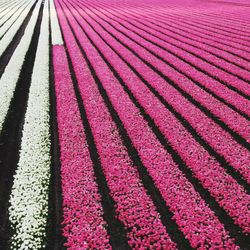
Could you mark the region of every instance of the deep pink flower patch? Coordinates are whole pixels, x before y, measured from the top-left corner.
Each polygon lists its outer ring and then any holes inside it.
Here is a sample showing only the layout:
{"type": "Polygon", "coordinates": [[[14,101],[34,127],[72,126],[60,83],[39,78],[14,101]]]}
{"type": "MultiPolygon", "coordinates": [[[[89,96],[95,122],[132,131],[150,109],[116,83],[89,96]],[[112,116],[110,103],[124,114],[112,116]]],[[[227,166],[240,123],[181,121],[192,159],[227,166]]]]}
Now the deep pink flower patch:
{"type": "Polygon", "coordinates": [[[106,224],[102,217],[103,212],[100,202],[100,197],[94,175],[93,164],[91,161],[84,131],[77,104],[69,71],[65,50],[63,46],[53,46],[53,61],[57,106],[57,116],[59,137],[60,149],[62,189],[63,203],[63,234],[67,240],[66,246],[70,249],[110,249],[109,238],[106,229],[106,224]]]}
{"type": "MultiPolygon", "coordinates": [[[[76,45],[68,26],[65,21],[65,17],[60,14],[59,19],[61,23],[67,47],[71,56],[76,74],[87,115],[93,134],[104,172],[112,196],[117,204],[117,216],[125,225],[128,230],[128,239],[130,246],[138,248],[150,245],[156,249],[163,246],[167,249],[176,249],[175,244],[172,242],[160,220],[159,216],[153,204],[142,185],[135,167],[132,164],[119,136],[117,129],[109,114],[105,105],[98,91],[85,61],[76,45]]],[[[104,70],[102,73],[105,74],[104,70]]]]}
{"type": "MultiPolygon", "coordinates": [[[[70,11],[65,10],[66,14],[73,29],[82,47],[85,51],[88,57],[103,85],[114,107],[117,111],[129,135],[138,151],[141,158],[162,194],[166,202],[174,213],[174,218],[187,238],[190,240],[192,246],[200,246],[213,245],[215,242],[222,246],[226,246],[234,249],[235,247],[223,227],[192,187],[182,175],[172,160],[170,156],[163,148],[157,140],[150,129],[128,97],[124,92],[119,84],[98,54],[79,27],[72,16],[70,11]],[[195,217],[192,211],[196,211],[195,217]],[[205,237],[208,241],[207,243],[204,241],[205,237]],[[197,234],[194,232],[200,232],[197,234]]],[[[75,17],[83,24],[78,14],[72,9],[75,17]]],[[[79,63],[80,59],[75,59],[78,63],[79,73],[84,74],[80,69],[79,63]]],[[[83,84],[87,81],[78,81],[83,84]]],[[[66,32],[67,36],[69,36],[69,32],[66,32]]]]}
{"type": "MultiPolygon", "coordinates": [[[[241,227],[247,232],[250,231],[248,218],[250,217],[248,206],[250,199],[243,188],[239,186],[235,180],[229,175],[225,171],[215,159],[209,155],[207,151],[197,143],[194,139],[174,116],[171,112],[166,109],[140,80],[115,54],[99,37],[92,32],[89,35],[100,47],[106,57],[117,71],[131,91],[132,91],[137,99],[153,119],[164,135],[168,139],[170,143],[179,153],[183,159],[201,181],[205,188],[209,190],[218,201],[230,214],[241,227]],[[229,194],[228,189],[231,188],[233,189],[229,194]]],[[[111,38],[106,32],[102,35],[107,39],[108,43],[112,45],[137,68],[138,72],[142,72],[142,75],[147,75],[150,69],[143,71],[141,70],[145,68],[135,57],[133,61],[128,58],[133,56],[121,46],[115,43],[115,40],[111,38]]],[[[150,77],[150,82],[154,82],[155,78],[150,77]]],[[[92,21],[86,16],[87,20],[90,22],[92,21]]],[[[151,75],[156,75],[152,73],[151,75]]]]}
{"type": "MultiPolygon", "coordinates": [[[[131,53],[123,47],[118,45],[114,40],[110,44],[116,48],[127,60],[130,63],[141,73],[156,90],[164,96],[167,101],[171,103],[176,110],[181,113],[186,120],[207,140],[216,151],[224,156],[227,161],[245,177],[248,182],[250,182],[250,170],[249,166],[250,162],[250,152],[239,144],[225,131],[196,107],[189,102],[175,89],[154,72],[147,66],[140,61],[131,53]]],[[[192,82],[177,72],[175,72],[165,64],[134,43],[130,41],[126,43],[149,62],[158,67],[161,66],[161,71],[171,76],[172,79],[182,87],[193,93],[195,92],[194,85],[192,82]]],[[[236,114],[231,110],[227,109],[229,118],[226,120],[234,119],[234,128],[241,131],[241,133],[249,142],[250,128],[250,123],[244,118],[236,114]],[[234,116],[235,116],[242,121],[241,126],[238,123],[234,116]]],[[[114,31],[116,37],[121,37],[125,43],[128,39],[114,31]]],[[[247,100],[243,100],[247,102],[242,106],[249,111],[247,100]]],[[[202,98],[202,92],[199,88],[196,93],[202,98]]],[[[100,32],[101,30],[98,25],[94,28],[100,32]]],[[[105,32],[103,37],[109,37],[109,35],[105,32]]],[[[90,35],[96,36],[93,31],[90,35]]]]}
{"type": "Polygon", "coordinates": [[[64,223],[63,232],[67,240],[67,246],[72,249],[104,249],[114,247],[109,239],[108,225],[103,218],[101,199],[95,179],[84,130],[87,120],[89,125],[88,132],[93,138],[94,150],[99,159],[101,171],[115,205],[115,213],[126,233],[128,244],[134,249],[177,249],[180,242],[173,236],[173,230],[167,226],[161,215],[166,216],[173,222],[182,239],[196,249],[238,249],[247,245],[247,236],[250,232],[250,199],[248,185],[250,181],[250,154],[249,150],[250,136],[250,92],[249,88],[250,74],[250,30],[249,5],[242,0],[237,2],[229,1],[149,0],[127,1],[56,0],[55,3],[65,43],[76,82],[73,89],[64,48],[55,46],[53,50],[59,133],[61,152],[64,223]],[[150,192],[150,183],[157,191],[157,200],[150,192]],[[165,214],[159,207],[159,201],[168,209],[165,214]],[[86,116],[81,119],[79,107],[84,109],[86,116]],[[142,173],[142,169],[150,180],[148,184],[142,173]],[[78,95],[78,104],[75,95],[75,90],[78,95]]]}

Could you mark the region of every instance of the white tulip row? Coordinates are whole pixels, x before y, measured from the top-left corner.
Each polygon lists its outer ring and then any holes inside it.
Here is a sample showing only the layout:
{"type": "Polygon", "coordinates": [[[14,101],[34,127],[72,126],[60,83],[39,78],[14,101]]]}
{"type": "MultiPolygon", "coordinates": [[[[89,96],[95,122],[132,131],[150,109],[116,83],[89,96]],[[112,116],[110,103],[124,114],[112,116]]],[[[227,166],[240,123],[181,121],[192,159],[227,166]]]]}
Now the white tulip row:
{"type": "Polygon", "coordinates": [[[9,6],[13,4],[19,0],[8,1],[4,0],[0,0],[0,12],[3,8],[4,9],[9,6]]]}
{"type": "MultiPolygon", "coordinates": [[[[0,23],[1,27],[2,26],[0,29],[2,31],[5,26],[5,30],[14,22],[18,15],[17,13],[24,8],[27,3],[27,1],[25,0],[21,1],[18,4],[12,5],[9,7],[8,6],[7,13],[1,18],[0,23]]],[[[1,33],[0,35],[1,37],[1,33]]]]}
{"type": "Polygon", "coordinates": [[[51,162],[50,155],[49,108],[49,11],[48,0],[45,0],[42,22],[32,78],[27,109],[25,117],[19,162],[17,168],[14,178],[14,182],[10,200],[10,221],[15,233],[12,238],[11,245],[12,249],[34,250],[43,248],[48,211],[48,198],[50,174],[50,166],[51,162]]]}
{"type": "Polygon", "coordinates": [[[22,14],[25,10],[26,9],[28,8],[29,10],[29,6],[31,2],[30,1],[26,1],[23,6],[21,6],[17,9],[15,11],[14,15],[9,18],[5,24],[1,27],[0,28],[0,38],[4,36],[15,22],[18,22],[18,20],[22,15],[22,14]]]}
{"type": "Polygon", "coordinates": [[[11,2],[5,5],[1,5],[1,2],[0,5],[0,18],[2,24],[2,22],[3,17],[5,18],[12,9],[12,8],[18,4],[19,4],[19,1],[13,1],[11,4],[11,2]]]}
{"type": "Polygon", "coordinates": [[[41,0],[39,0],[33,12],[33,14],[25,30],[25,32],[21,40],[13,54],[0,80],[0,133],[4,122],[9,109],[10,104],[13,97],[16,86],[24,60],[30,44],[39,12],[41,4],[41,0]]]}
{"type": "Polygon", "coordinates": [[[36,0],[31,0],[31,1],[28,6],[23,12],[18,19],[11,27],[8,31],[0,41],[0,56],[2,56],[3,52],[4,52],[10,43],[13,39],[15,35],[20,27],[24,20],[31,8],[35,1],[36,0]]]}
{"type": "Polygon", "coordinates": [[[52,45],[63,45],[63,41],[60,28],[56,11],[54,3],[54,0],[50,0],[50,21],[51,25],[52,39],[52,45]]]}

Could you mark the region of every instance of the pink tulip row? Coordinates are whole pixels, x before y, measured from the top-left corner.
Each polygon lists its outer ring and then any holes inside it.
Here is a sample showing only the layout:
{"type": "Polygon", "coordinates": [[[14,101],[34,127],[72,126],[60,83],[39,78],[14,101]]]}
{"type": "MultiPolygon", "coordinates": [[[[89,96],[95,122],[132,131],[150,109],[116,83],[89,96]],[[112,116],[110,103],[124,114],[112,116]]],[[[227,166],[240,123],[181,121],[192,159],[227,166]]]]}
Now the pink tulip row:
{"type": "MultiPolygon", "coordinates": [[[[200,67],[248,95],[247,83],[195,57],[182,50],[181,45],[173,39],[171,45],[167,41],[168,35],[156,31],[154,23],[146,28],[142,23],[147,21],[146,14],[159,15],[159,20],[181,18],[189,25],[188,17],[175,14],[175,1],[171,1],[173,13],[166,18],[160,8],[168,6],[162,1],[158,1],[159,7],[152,11],[143,3],[151,1],[139,1],[135,4],[130,1],[120,3],[124,8],[115,8],[113,1],[63,0],[54,0],[66,46],[77,82],[75,89],[71,80],[66,54],[63,46],[53,46],[53,58],[56,92],[58,125],[61,154],[61,167],[63,202],[63,231],[69,249],[87,248],[110,249],[112,244],[109,239],[108,223],[103,219],[102,199],[99,193],[83,124],[80,113],[82,102],[88,121],[102,168],[110,194],[114,200],[117,217],[124,227],[129,245],[134,249],[149,247],[153,249],[175,249],[179,246],[174,242],[168,227],[163,224],[156,206],[146,190],[148,185],[143,182],[133,155],[123,140],[122,134],[127,134],[140,160],[170,211],[174,215],[172,219],[193,248],[204,249],[216,247],[220,249],[240,249],[235,244],[235,240],[227,231],[219,219],[183,173],[164,144],[170,145],[202,186],[228,214],[246,235],[250,233],[249,208],[250,198],[246,191],[195,138],[193,133],[180,122],[179,116],[189,124],[199,136],[230,164],[249,184],[250,180],[249,166],[250,162],[250,152],[234,139],[229,132],[214,121],[157,73],[157,69],[171,79],[178,88],[183,90],[226,124],[249,143],[249,121],[245,118],[195,84],[185,74],[198,81],[217,95],[230,103],[242,112],[249,116],[249,101],[238,93],[192,67],[167,51],[168,50],[200,67]],[[155,133],[156,129],[160,133],[163,140],[159,140],[155,133]],[[163,60],[174,65],[180,72],[168,65],[163,60]],[[77,100],[74,91],[79,93],[81,100],[77,100]],[[156,55],[160,56],[164,60],[158,59],[156,55]],[[134,8],[140,5],[144,8],[134,8]],[[163,49],[153,43],[160,45],[163,49]]],[[[245,79],[250,77],[246,70],[213,57],[199,49],[186,45],[186,50],[208,59],[211,63],[225,68],[245,79]]],[[[202,23],[206,18],[196,22],[195,31],[204,28],[204,33],[213,34],[216,24],[212,22],[202,23]]],[[[218,32],[218,37],[226,36],[228,27],[224,25],[218,32]]],[[[235,28],[235,33],[228,39],[237,40],[241,32],[235,28]]],[[[239,61],[235,60],[240,65],[246,66],[244,59],[239,61]]],[[[198,11],[192,21],[200,20],[198,11]]],[[[183,7],[183,11],[189,7],[188,3],[183,7]]]]}
{"type": "MultiPolygon", "coordinates": [[[[167,26],[163,28],[159,27],[159,26],[152,23],[152,17],[149,21],[147,14],[146,16],[144,10],[136,9],[130,9],[129,11],[121,7],[116,9],[116,13],[114,12],[115,17],[119,11],[119,18],[126,20],[129,24],[131,20],[136,20],[136,25],[134,21],[133,24],[136,27],[140,27],[140,29],[145,29],[145,27],[150,27],[150,32],[148,28],[147,32],[164,40],[164,34],[168,35],[167,36],[166,42],[176,45],[180,44],[182,49],[188,48],[186,49],[198,55],[201,54],[202,56],[207,55],[206,50],[202,44],[195,41],[196,40],[192,41],[191,37],[186,37],[184,33],[181,34],[185,36],[185,38],[182,36],[175,32],[182,32],[179,30],[171,30],[171,27],[167,26]],[[192,48],[193,45],[197,46],[202,48],[202,50],[192,48]],[[185,43],[189,43],[191,38],[191,46],[185,43]],[[183,44],[179,42],[184,39],[183,44]]],[[[216,57],[212,57],[210,53],[207,59],[212,60],[215,65],[227,67],[231,70],[236,74],[240,73],[238,68],[232,68],[232,65],[229,60],[229,64],[222,61],[218,61],[216,57]]],[[[248,73],[245,71],[241,71],[243,77],[247,77],[248,73]]],[[[238,56],[234,62],[238,63],[239,60],[238,56]]],[[[215,53],[220,56],[222,51],[219,51],[219,53],[215,53]]],[[[214,47],[213,50],[208,51],[214,54],[214,47]]],[[[228,59],[228,55],[223,59],[228,59]]],[[[113,10],[111,8],[104,10],[113,10]]],[[[244,66],[249,67],[247,64],[244,66]]],[[[157,42],[161,42],[160,40],[157,42]]],[[[101,6],[105,7],[104,5],[101,6]]]]}
{"type": "MultiPolygon", "coordinates": [[[[208,23],[203,23],[203,26],[196,18],[196,21],[188,20],[191,18],[185,17],[187,18],[182,18],[178,16],[179,15],[175,13],[173,14],[170,12],[168,16],[169,20],[173,21],[172,22],[177,24],[179,21],[184,26],[182,27],[188,28],[192,27],[192,31],[196,33],[196,34],[200,34],[201,37],[207,38],[213,41],[217,41],[222,42],[230,46],[240,47],[245,50],[249,51],[248,44],[249,44],[249,40],[245,38],[245,40],[243,37],[243,39],[232,34],[223,34],[221,30],[218,33],[218,29],[212,28],[211,30],[210,25],[206,24],[208,23]]],[[[154,14],[157,14],[160,18],[165,16],[165,14],[156,11],[154,14]]]]}
{"type": "Polygon", "coordinates": [[[182,41],[182,45],[187,46],[187,44],[193,45],[202,49],[203,53],[206,51],[210,53],[223,58],[223,60],[227,60],[237,65],[243,66],[244,68],[249,69],[249,64],[244,57],[246,53],[237,49],[237,51],[233,48],[227,50],[226,47],[221,44],[217,44],[210,41],[206,39],[200,38],[191,33],[193,36],[189,36],[191,31],[185,30],[181,27],[176,31],[176,27],[171,25],[171,22],[166,23],[157,22],[156,16],[149,19],[150,18],[138,10],[132,10],[130,14],[130,20],[135,18],[135,19],[140,21],[140,22],[148,27],[152,28],[161,34],[167,35],[171,42],[172,41],[171,36],[176,37],[180,41],[182,41]],[[234,53],[237,52],[237,54],[234,53]]]}
{"type": "MultiPolygon", "coordinates": [[[[200,58],[201,57],[212,63],[212,64],[236,75],[249,81],[250,76],[247,70],[242,69],[237,66],[232,64],[225,58],[227,60],[222,60],[218,58],[212,54],[203,49],[199,43],[189,43],[189,39],[180,36],[172,31],[165,30],[161,28],[156,27],[148,22],[147,23],[147,19],[142,16],[139,11],[131,11],[129,12],[120,10],[118,15],[118,11],[114,12],[110,11],[105,14],[112,13],[113,17],[119,18],[118,21],[121,21],[127,28],[127,23],[132,25],[131,30],[134,30],[140,34],[141,34],[150,40],[150,39],[161,46],[169,49],[173,48],[173,52],[179,53],[174,49],[178,48],[182,49],[181,50],[196,56],[200,58]]],[[[215,69],[215,72],[211,71],[211,75],[220,76],[221,73],[224,78],[223,71],[216,69],[213,65],[213,69],[215,69]]],[[[196,62],[194,59],[193,61],[194,65],[196,62]]],[[[187,60],[192,59],[188,57],[187,60]]],[[[230,76],[227,73],[226,76],[230,76]]],[[[224,80],[228,82],[228,79],[224,80]]],[[[113,18],[110,16],[111,20],[113,18]]]]}
{"type": "MultiPolygon", "coordinates": [[[[223,26],[219,20],[215,23],[211,22],[212,18],[203,18],[206,20],[200,20],[202,19],[196,17],[192,12],[192,14],[188,13],[188,8],[185,7],[185,15],[180,14],[181,10],[181,8],[179,12],[175,13],[170,13],[169,17],[170,17],[183,22],[183,23],[188,25],[192,25],[195,30],[204,32],[208,35],[218,38],[222,38],[222,39],[226,38],[233,41],[243,41],[247,43],[249,40],[247,36],[248,31],[244,34],[241,32],[243,31],[238,28],[232,27],[229,28],[224,22],[223,26]]],[[[172,5],[167,7],[171,10],[172,9],[172,5]]]]}
{"type": "MultiPolygon", "coordinates": [[[[249,104],[249,100],[246,99],[236,92],[205,74],[199,71],[195,68],[179,59],[175,56],[147,41],[143,39],[133,32],[133,33],[129,30],[122,27],[120,29],[127,33],[131,33],[130,35],[135,41],[140,43],[143,46],[147,48],[155,54],[160,55],[161,58],[167,62],[171,63],[175,67],[179,69],[182,72],[188,77],[197,81],[203,86],[236,107],[237,108],[248,115],[250,115],[250,111],[247,108],[249,104]]],[[[249,88],[246,88],[248,84],[243,82],[245,84],[241,84],[239,79],[236,81],[231,81],[232,85],[234,85],[241,90],[242,93],[249,94],[249,88]]],[[[165,70],[164,71],[161,65],[165,65],[162,60],[156,59],[157,61],[156,68],[161,71],[165,74],[168,72],[166,67],[164,66],[165,70]]],[[[144,55],[152,57],[152,53],[148,53],[144,55]]],[[[134,46],[138,47],[137,45],[134,46]]]]}
{"type": "MultiPolygon", "coordinates": [[[[186,130],[174,116],[171,112],[166,109],[163,105],[149,90],[143,83],[125,64],[94,32],[89,32],[89,35],[99,46],[105,56],[117,71],[126,84],[136,97],[139,102],[153,119],[164,135],[168,139],[170,143],[182,157],[202,182],[205,187],[209,189],[209,190],[220,203],[230,214],[246,231],[250,230],[247,218],[250,216],[246,201],[250,198],[246,193],[242,187],[240,187],[234,179],[226,173],[224,169],[220,167],[219,163],[202,148],[186,130]],[[234,187],[232,192],[228,192],[228,188],[234,187]],[[202,162],[199,160],[202,154],[202,162]],[[239,197],[242,197],[241,201],[239,201],[239,197]],[[138,83],[135,86],[134,82],[138,83]],[[224,197],[222,199],[218,197],[224,197]]],[[[117,50],[125,56],[127,55],[129,61],[132,61],[136,63],[136,59],[132,59],[128,52],[121,47],[117,47],[117,50]]],[[[103,35],[109,44],[114,44],[115,40],[109,39],[109,35],[103,32],[103,35]]],[[[138,63],[138,72],[144,68],[138,63]]],[[[156,80],[154,78],[149,78],[150,83],[156,80]]],[[[84,26],[84,30],[89,30],[89,27],[84,26]]],[[[85,14],[86,20],[91,21],[85,14]]],[[[146,70],[141,73],[147,72],[150,70],[146,70]]]]}
{"type": "MultiPolygon", "coordinates": [[[[189,122],[204,139],[208,141],[211,146],[219,153],[223,155],[227,161],[249,181],[249,167],[250,155],[249,151],[240,145],[225,131],[196,107],[189,102],[177,91],[169,85],[160,77],[125,48],[111,38],[109,34],[101,29],[101,28],[92,21],[95,28],[98,32],[103,32],[104,39],[109,38],[108,43],[126,59],[164,98],[168,102],[189,122]],[[232,147],[228,147],[229,144],[232,147]],[[239,154],[240,151],[241,157],[239,154]]],[[[121,38],[123,42],[125,42],[139,54],[145,57],[147,53],[144,49],[141,48],[134,43],[128,41],[126,37],[121,35],[113,29],[109,29],[114,32],[115,36],[121,38]]],[[[249,127],[249,122],[242,117],[238,116],[243,122],[239,125],[239,121],[236,123],[237,127],[241,127],[245,123],[244,131],[241,132],[245,137],[249,127]]],[[[155,65],[162,64],[162,71],[166,70],[166,65],[155,58],[149,56],[145,58],[155,65]]],[[[181,86],[187,85],[187,82],[191,82],[185,79],[181,82],[180,76],[176,76],[173,71],[171,75],[178,84],[182,83],[181,86]]],[[[82,12],[85,18],[91,21],[87,14],[82,12]]],[[[90,35],[94,36],[95,32],[91,32],[90,35]]],[[[191,86],[188,90],[192,91],[191,86]]],[[[113,65],[117,65],[116,61],[113,65]]],[[[95,37],[94,40],[98,38],[95,37]]]]}
{"type": "MultiPolygon", "coordinates": [[[[164,29],[171,29],[178,34],[180,34],[187,35],[189,39],[193,40],[202,44],[205,44],[213,47],[214,48],[218,48],[223,51],[226,51],[230,53],[236,54],[237,57],[239,55],[249,60],[249,52],[245,51],[246,47],[246,46],[242,47],[240,44],[236,43],[228,43],[227,38],[228,37],[224,37],[224,39],[218,40],[217,38],[213,40],[213,36],[204,36],[204,31],[202,32],[197,32],[194,30],[192,25],[187,26],[181,22],[178,22],[178,20],[172,20],[169,16],[163,15],[160,13],[156,11],[151,12],[153,11],[148,10],[145,8],[143,8],[143,14],[139,9],[139,15],[144,18],[150,23],[156,25],[154,26],[160,27],[164,29]]],[[[132,11],[134,11],[138,14],[138,10],[134,8],[132,11]]]]}
{"type": "Polygon", "coordinates": [[[63,234],[67,239],[66,246],[72,249],[85,249],[87,248],[110,249],[109,240],[106,229],[106,224],[102,217],[103,213],[97,186],[94,175],[93,164],[90,158],[89,150],[87,145],[85,133],[81,119],[70,75],[65,51],[63,46],[53,46],[53,61],[55,84],[57,116],[61,159],[62,197],[63,195],[63,215],[64,221],[63,234]]]}
{"type": "MultiPolygon", "coordinates": [[[[97,89],[93,79],[84,59],[81,54],[67,25],[64,18],[61,13],[59,17],[68,50],[72,59],[81,94],[88,118],[96,144],[105,176],[112,195],[117,205],[116,211],[119,219],[123,222],[128,231],[128,241],[131,246],[138,248],[149,245],[157,249],[163,246],[170,249],[174,249],[175,245],[171,240],[168,235],[165,228],[162,224],[155,207],[142,185],[135,167],[132,163],[123,145],[116,127],[110,116],[104,103],[97,89]]],[[[82,186],[78,188],[84,190],[82,186]]],[[[63,182],[63,186],[67,184],[63,182]]]]}
{"type": "Polygon", "coordinates": [[[177,31],[170,26],[166,26],[162,27],[157,23],[152,22],[153,17],[150,21],[145,15],[138,10],[131,10],[129,14],[129,20],[128,20],[128,16],[126,10],[122,11],[120,17],[126,18],[127,21],[134,20],[136,21],[136,26],[143,28],[148,27],[152,32],[161,39],[173,44],[180,46],[184,49],[196,53],[201,52],[205,55],[207,55],[206,59],[211,61],[213,64],[225,67],[223,68],[229,70],[232,72],[248,78],[245,74],[243,76],[243,71],[236,69],[232,64],[232,63],[237,66],[245,68],[246,70],[250,68],[248,62],[238,56],[234,56],[234,55],[227,52],[219,49],[203,42],[199,41],[199,42],[194,38],[190,37],[188,33],[180,30],[177,31]],[[219,60],[220,57],[223,61],[219,60]]]}
{"type": "MultiPolygon", "coordinates": [[[[116,174],[116,169],[105,162],[113,158],[117,146],[122,147],[122,141],[116,145],[119,138],[109,113],[95,84],[90,76],[90,72],[86,72],[87,65],[81,55],[67,22],[67,19],[82,49],[90,62],[106,93],[112,105],[119,116],[142,162],[152,178],[166,203],[174,214],[174,219],[192,246],[201,248],[216,244],[226,248],[236,248],[223,226],[180,171],[170,155],[159,142],[144,118],[140,114],[139,109],[135,106],[112,73],[98,52],[83,31],[84,29],[91,38],[96,39],[96,43],[104,55],[109,58],[110,62],[114,60],[112,64],[120,68],[120,74],[123,73],[124,80],[132,88],[137,88],[139,102],[145,102],[142,96],[143,89],[138,79],[133,78],[131,72],[127,70],[126,66],[121,64],[120,58],[115,58],[105,44],[95,36],[95,32],[90,29],[79,14],[85,15],[80,7],[76,3],[58,0],[56,3],[61,25],[69,52],[75,71],[83,101],[86,109],[87,117],[90,123],[100,157],[112,195],[117,203],[122,201],[123,197],[119,200],[112,188],[112,179],[109,175],[116,174]],[[109,148],[104,147],[105,143],[109,143],[109,148]],[[108,141],[109,136],[114,142],[108,141]],[[136,85],[130,82],[135,81],[136,85]],[[107,157],[106,161],[103,156],[107,157]],[[77,7],[78,11],[74,8],[77,7]],[[168,176],[172,178],[166,178],[168,176]]],[[[123,158],[126,154],[125,148],[119,153],[115,154],[116,159],[112,163],[122,165],[124,169],[129,168],[129,161],[119,163],[119,156],[122,152],[123,158]]],[[[126,202],[124,201],[120,207],[121,211],[126,211],[126,202]]],[[[150,97],[150,93],[144,92],[152,101],[158,105],[156,100],[150,97]]],[[[152,112],[160,112],[161,105],[154,110],[152,106],[152,112]]],[[[125,212],[123,216],[119,215],[120,220],[127,220],[125,212]]],[[[237,190],[244,194],[244,192],[238,185],[237,190]]],[[[124,181],[119,180],[118,185],[124,181]]],[[[191,137],[189,141],[194,141],[191,137]]],[[[131,184],[131,189],[135,186],[131,184]]],[[[229,176],[227,177],[234,182],[229,176]]],[[[129,202],[133,202],[132,198],[129,202]]]]}
{"type": "MultiPolygon", "coordinates": [[[[178,13],[175,12],[176,16],[178,16],[181,18],[188,18],[188,20],[192,20],[192,21],[200,24],[203,28],[207,27],[213,32],[218,32],[222,31],[222,33],[228,32],[225,34],[237,34],[243,37],[248,37],[249,31],[245,31],[244,29],[244,25],[241,26],[236,22],[240,20],[234,20],[234,22],[231,21],[230,23],[226,21],[222,18],[228,18],[228,14],[230,13],[228,7],[227,10],[227,17],[222,13],[224,9],[225,10],[224,6],[223,6],[218,7],[217,5],[215,12],[211,13],[208,8],[207,5],[204,9],[203,6],[199,6],[195,5],[182,7],[178,6],[174,6],[167,5],[163,6],[169,8],[174,9],[178,7],[178,13]],[[220,14],[219,18],[218,18],[217,14],[220,14]],[[212,13],[212,17],[211,19],[211,15],[212,13]]],[[[235,17],[239,18],[240,16],[234,13],[234,19],[235,17]]],[[[245,11],[241,11],[243,15],[245,11]]],[[[232,9],[233,11],[236,9],[232,9]]]]}
{"type": "MultiPolygon", "coordinates": [[[[206,71],[206,73],[210,75],[210,78],[214,77],[220,80],[224,84],[230,87],[233,87],[239,90],[243,93],[249,95],[250,92],[248,86],[247,82],[222,70],[199,58],[183,50],[182,46],[176,47],[175,44],[170,44],[168,37],[164,37],[160,34],[155,34],[155,32],[150,32],[151,30],[147,28],[142,30],[142,26],[137,26],[133,21],[128,24],[125,22],[126,29],[130,30],[142,37],[155,44],[152,48],[157,48],[156,45],[161,47],[160,51],[161,50],[164,54],[164,58],[166,61],[170,54],[175,55],[179,58],[183,58],[187,63],[192,64],[189,66],[197,67],[197,71],[201,72],[206,71]],[[165,41],[159,40],[163,38],[165,41]]],[[[200,50],[195,49],[191,52],[198,54],[201,58],[206,58],[207,54],[200,50]]],[[[249,81],[249,75],[248,71],[244,70],[241,73],[242,78],[248,78],[249,81]]],[[[234,73],[238,74],[240,70],[237,66],[234,70],[234,73]]],[[[228,65],[233,66],[231,63],[226,65],[226,69],[228,65]]],[[[220,62],[219,66],[222,64],[220,62]]]]}
{"type": "MultiPolygon", "coordinates": [[[[191,81],[180,74],[180,73],[169,67],[160,61],[155,58],[155,65],[162,65],[161,69],[168,77],[177,83],[179,87],[180,87],[186,92],[192,96],[193,98],[206,107],[214,114],[222,120],[232,129],[238,133],[243,137],[249,142],[250,138],[249,137],[250,133],[249,128],[249,122],[244,118],[236,113],[227,106],[226,106],[210,95],[204,90],[201,89],[191,81]],[[179,81],[181,77],[182,81],[179,81]]],[[[111,27],[102,22],[102,23],[109,31],[114,32],[115,36],[120,38],[126,45],[130,46],[131,42],[124,36],[119,33],[111,27]]],[[[134,57],[129,51],[124,54],[129,58],[134,57]]],[[[150,54],[148,57],[144,57],[145,59],[149,58],[148,61],[151,62],[153,57],[150,54]]],[[[162,85],[165,85],[164,80],[158,77],[158,81],[162,82],[162,85]]],[[[101,17],[103,16],[103,12],[99,11],[97,16],[101,17]]],[[[136,52],[139,52],[138,46],[134,47],[136,52]]],[[[131,32],[127,32],[128,35],[131,35],[131,32]]],[[[87,13],[91,15],[91,11],[87,13]]],[[[146,50],[141,49],[141,51],[145,51],[146,50]]],[[[126,33],[126,29],[121,29],[124,30],[126,33]]],[[[118,26],[120,30],[120,26],[118,26]]],[[[143,56],[145,53],[143,52],[143,56]]]]}
{"type": "MultiPolygon", "coordinates": [[[[121,6],[115,5],[115,8],[122,8],[129,7],[127,8],[136,7],[141,7],[137,9],[142,9],[143,5],[143,11],[150,12],[153,14],[159,14],[159,17],[166,16],[166,9],[168,10],[167,15],[168,18],[174,18],[184,23],[184,24],[191,25],[194,29],[200,31],[201,29],[203,34],[205,30],[206,31],[214,36],[223,37],[228,38],[228,35],[236,39],[240,37],[247,40],[247,30],[245,33],[234,21],[234,24],[230,26],[230,30],[227,23],[226,25],[224,19],[222,22],[221,17],[224,17],[220,12],[220,17],[219,21],[214,18],[205,17],[212,13],[205,13],[206,11],[199,8],[198,13],[194,6],[184,6],[184,8],[180,7],[179,2],[175,7],[171,2],[170,6],[169,1],[165,4],[160,7],[155,7],[153,11],[151,7],[145,6],[145,1],[137,1],[136,3],[132,2],[126,3],[122,2],[121,6]],[[216,20],[216,24],[212,23],[214,19],[216,20]],[[240,33],[242,30],[245,34],[240,33]]],[[[243,9],[240,14],[242,15],[247,12],[243,9]]],[[[155,4],[158,6],[159,1],[155,4]]],[[[217,11],[220,9],[218,8],[215,10],[217,11]]],[[[205,8],[207,9],[207,5],[205,8]]],[[[228,16],[228,10],[227,13],[228,16]]]]}
{"type": "MultiPolygon", "coordinates": [[[[184,3],[182,6],[175,5],[175,7],[178,7],[178,10],[183,10],[185,11],[180,11],[180,14],[186,15],[190,14],[186,11],[191,9],[192,6],[194,15],[205,16],[213,16],[213,20],[210,22],[214,21],[221,22],[221,24],[224,20],[224,25],[229,23],[225,22],[225,18],[232,17],[230,18],[234,20],[234,24],[238,21],[242,21],[247,18],[248,18],[245,8],[240,8],[243,7],[247,7],[249,6],[243,4],[244,0],[238,0],[237,3],[233,0],[225,2],[226,1],[220,0],[215,4],[213,3],[212,2],[208,4],[204,5],[203,3],[197,4],[197,2],[189,2],[184,7],[184,3]],[[218,16],[219,13],[222,16],[218,16]],[[238,7],[235,6],[238,4],[238,7]]],[[[168,2],[163,2],[164,6],[168,5],[168,2]]],[[[247,1],[244,2],[247,3],[247,1]]]]}

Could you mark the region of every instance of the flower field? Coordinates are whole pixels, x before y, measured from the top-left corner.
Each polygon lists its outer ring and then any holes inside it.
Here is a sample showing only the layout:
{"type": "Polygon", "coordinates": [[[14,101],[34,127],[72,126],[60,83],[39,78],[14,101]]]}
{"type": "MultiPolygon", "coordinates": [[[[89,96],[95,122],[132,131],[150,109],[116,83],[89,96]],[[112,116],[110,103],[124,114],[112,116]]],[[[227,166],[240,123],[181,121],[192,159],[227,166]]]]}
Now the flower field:
{"type": "Polygon", "coordinates": [[[250,249],[250,2],[246,0],[103,0],[0,0],[0,249],[19,249],[26,250],[53,249],[57,250],[66,249],[76,250],[87,249],[182,249],[250,249]]]}

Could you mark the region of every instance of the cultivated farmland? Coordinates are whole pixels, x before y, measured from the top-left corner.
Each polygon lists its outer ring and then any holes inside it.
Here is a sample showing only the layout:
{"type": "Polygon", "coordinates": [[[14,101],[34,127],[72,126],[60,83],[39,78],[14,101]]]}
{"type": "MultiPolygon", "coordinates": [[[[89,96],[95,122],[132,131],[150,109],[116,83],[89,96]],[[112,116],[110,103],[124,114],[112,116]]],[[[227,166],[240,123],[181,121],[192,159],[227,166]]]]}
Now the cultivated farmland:
{"type": "Polygon", "coordinates": [[[0,249],[48,250],[119,249],[181,249],[250,249],[250,59],[250,2],[246,0],[137,0],[0,0],[0,249]]]}

